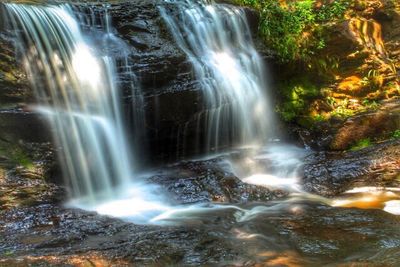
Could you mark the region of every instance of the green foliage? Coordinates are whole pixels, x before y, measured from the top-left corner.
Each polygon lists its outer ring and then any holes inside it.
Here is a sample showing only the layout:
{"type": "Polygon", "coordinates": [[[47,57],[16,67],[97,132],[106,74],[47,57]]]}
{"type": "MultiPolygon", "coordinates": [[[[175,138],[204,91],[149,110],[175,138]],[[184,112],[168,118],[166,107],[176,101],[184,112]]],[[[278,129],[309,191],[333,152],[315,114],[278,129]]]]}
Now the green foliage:
{"type": "Polygon", "coordinates": [[[365,107],[366,109],[371,110],[376,110],[378,109],[380,105],[374,100],[364,99],[362,102],[362,103],[365,107]]]}
{"type": "Polygon", "coordinates": [[[324,37],[324,29],[323,24],[343,17],[345,11],[348,5],[348,1],[342,0],[338,0],[316,9],[316,0],[305,0],[288,2],[287,6],[282,5],[276,0],[236,0],[237,3],[251,6],[259,10],[261,19],[259,27],[260,33],[265,42],[270,48],[274,50],[282,61],[301,60],[306,62],[310,62],[317,51],[323,49],[326,45],[326,41],[324,37]]]}
{"type": "Polygon", "coordinates": [[[395,139],[400,139],[400,129],[395,131],[394,131],[392,135],[392,138],[395,139]]]}
{"type": "Polygon", "coordinates": [[[321,114],[318,114],[313,117],[314,122],[322,122],[327,120],[327,118],[321,114]]]}
{"type": "MultiPolygon", "coordinates": [[[[343,18],[346,11],[351,1],[343,0],[330,1],[324,5],[318,6],[317,0],[302,0],[281,2],[276,0],[234,0],[237,4],[248,5],[258,10],[260,14],[259,34],[267,46],[276,53],[277,59],[283,62],[291,62],[296,61],[300,62],[322,78],[326,78],[331,79],[334,72],[339,66],[339,59],[327,54],[323,55],[319,52],[326,47],[329,35],[328,30],[332,28],[332,24],[336,23],[343,18]]],[[[301,119],[299,116],[303,115],[313,122],[327,120],[323,115],[318,115],[311,117],[308,116],[308,106],[315,97],[319,95],[318,85],[304,79],[292,78],[290,81],[280,85],[281,103],[283,103],[278,105],[277,110],[285,121],[291,121],[295,119],[301,119]]],[[[353,115],[353,111],[347,108],[347,104],[333,107],[335,110],[333,115],[342,117],[353,115]]]]}
{"type": "Polygon", "coordinates": [[[352,151],[356,151],[367,147],[371,146],[372,142],[371,142],[370,138],[364,138],[366,139],[362,139],[358,141],[352,146],[351,146],[350,150],[352,151]]]}
{"type": "Polygon", "coordinates": [[[333,117],[346,118],[351,116],[355,114],[356,110],[349,108],[349,103],[350,103],[349,99],[346,98],[341,100],[330,96],[326,97],[326,103],[332,107],[333,109],[330,114],[333,117]]]}
{"type": "Polygon", "coordinates": [[[332,3],[328,5],[323,5],[320,9],[317,16],[317,20],[321,22],[323,22],[336,19],[337,18],[341,18],[349,6],[349,1],[342,1],[338,0],[340,1],[332,1],[332,3]]]}
{"type": "Polygon", "coordinates": [[[280,86],[282,97],[283,99],[282,104],[277,107],[277,110],[281,115],[285,121],[291,121],[300,114],[303,113],[308,104],[311,99],[316,97],[319,93],[318,88],[305,79],[301,79],[299,80],[294,80],[280,86]]]}
{"type": "Polygon", "coordinates": [[[235,1],[239,4],[246,5],[246,6],[257,7],[257,6],[260,1],[258,0],[237,0],[239,1],[235,1]]]}
{"type": "Polygon", "coordinates": [[[312,1],[308,0],[294,3],[292,8],[282,8],[278,1],[265,1],[261,11],[260,33],[268,45],[277,52],[278,56],[284,61],[290,60],[305,56],[304,46],[301,43],[303,38],[302,33],[306,31],[307,28],[315,22],[315,15],[313,12],[312,1]]]}
{"type": "Polygon", "coordinates": [[[346,118],[354,115],[355,113],[355,111],[342,106],[340,106],[331,112],[331,114],[333,117],[337,117],[346,118]]]}

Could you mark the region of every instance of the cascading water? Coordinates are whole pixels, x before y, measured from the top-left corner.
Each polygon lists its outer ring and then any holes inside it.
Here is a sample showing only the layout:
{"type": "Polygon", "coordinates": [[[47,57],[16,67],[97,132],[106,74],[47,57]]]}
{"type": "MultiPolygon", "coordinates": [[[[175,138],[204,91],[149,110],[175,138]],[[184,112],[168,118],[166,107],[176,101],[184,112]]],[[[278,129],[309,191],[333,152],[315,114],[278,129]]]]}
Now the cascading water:
{"type": "MultiPolygon", "coordinates": [[[[119,91],[125,89],[124,98],[129,99],[130,105],[124,106],[124,119],[127,126],[126,136],[135,150],[143,152],[146,148],[145,118],[144,107],[144,100],[140,85],[134,72],[131,67],[135,64],[131,58],[131,47],[125,41],[118,37],[118,33],[112,25],[112,17],[109,11],[111,8],[111,4],[104,4],[100,5],[80,5],[72,6],[73,12],[85,34],[85,38],[91,40],[91,44],[96,44],[97,50],[101,49],[106,56],[112,58],[118,75],[118,79],[114,79],[115,86],[119,91]]],[[[135,158],[136,165],[142,165],[145,157],[135,158]]]]}
{"type": "Polygon", "coordinates": [[[197,126],[197,146],[203,147],[197,150],[209,152],[217,151],[225,147],[258,145],[266,139],[269,125],[273,125],[273,117],[269,107],[265,92],[267,88],[266,74],[262,60],[254,48],[245,13],[241,9],[230,6],[212,4],[202,1],[177,1],[173,3],[178,11],[178,15],[166,8],[160,9],[162,15],[180,48],[185,52],[193,65],[195,73],[202,86],[202,91],[205,101],[203,110],[193,119],[197,126]],[[200,138],[200,132],[207,131],[200,138]]]}
{"type": "MultiPolygon", "coordinates": [[[[18,32],[20,49],[23,55],[25,66],[37,95],[40,105],[39,110],[48,116],[54,131],[55,138],[60,147],[60,157],[66,179],[71,184],[71,197],[79,199],[72,205],[139,222],[156,222],[177,214],[196,211],[204,212],[210,209],[224,209],[224,206],[168,206],[157,189],[146,184],[131,183],[133,172],[132,162],[124,126],[127,121],[122,114],[121,83],[134,83],[135,78],[130,69],[128,59],[129,50],[124,42],[114,35],[107,9],[80,8],[67,5],[47,6],[6,4],[12,27],[18,32]]],[[[264,90],[267,86],[262,60],[252,45],[250,33],[244,13],[237,8],[220,5],[207,5],[203,2],[178,2],[176,6],[180,14],[177,19],[172,18],[164,8],[161,12],[172,31],[178,44],[185,52],[193,64],[197,77],[201,82],[205,100],[204,109],[194,119],[198,129],[205,129],[205,136],[199,136],[198,145],[203,145],[208,153],[229,146],[261,145],[267,136],[268,126],[272,120],[264,90]]],[[[265,176],[255,176],[251,170],[239,177],[250,176],[249,182],[270,185],[263,182],[265,176]]],[[[283,166],[294,180],[299,162],[295,161],[283,166]]],[[[134,117],[136,129],[145,124],[139,111],[134,117]]],[[[281,150],[277,151],[266,151],[266,158],[281,156],[281,150]]],[[[133,97],[141,94],[131,84],[133,97]]],[[[139,97],[134,97],[139,105],[144,100],[139,97]]],[[[246,153],[245,162],[252,159],[250,154],[246,153]]]]}
{"type": "MultiPolygon", "coordinates": [[[[92,203],[111,198],[115,195],[115,188],[129,182],[133,175],[133,160],[130,154],[128,141],[124,133],[124,120],[122,114],[120,91],[117,87],[116,66],[113,58],[102,54],[102,50],[90,38],[84,37],[77,19],[72,8],[67,5],[47,6],[12,4],[5,4],[13,28],[18,34],[19,39],[17,43],[23,56],[25,68],[35,91],[40,104],[39,110],[48,115],[56,140],[60,147],[60,158],[66,179],[70,185],[72,198],[79,198],[92,203]]],[[[94,34],[109,35],[108,27],[106,33],[92,33],[94,34]]]]}
{"type": "MultiPolygon", "coordinates": [[[[261,214],[270,214],[293,208],[293,203],[304,201],[315,201],[335,206],[345,206],[364,205],[365,195],[350,199],[330,200],[304,193],[297,182],[298,171],[302,163],[299,159],[304,156],[304,150],[275,144],[255,150],[225,153],[229,169],[245,182],[272,188],[284,189],[295,193],[288,199],[263,205],[256,203],[248,205],[220,205],[216,204],[185,206],[168,205],[156,187],[130,182],[133,175],[133,161],[124,128],[126,120],[122,114],[120,87],[124,84],[130,84],[135,105],[133,117],[135,128],[145,128],[142,110],[143,100],[137,88],[128,57],[129,51],[125,43],[114,35],[107,7],[98,9],[72,7],[68,5],[47,6],[12,4],[5,4],[13,29],[18,33],[20,50],[23,56],[25,67],[40,103],[38,110],[47,115],[52,125],[55,137],[60,147],[60,157],[66,178],[70,185],[72,198],[79,198],[73,205],[142,223],[155,223],[208,217],[209,212],[232,209],[237,222],[249,221],[261,214]]],[[[179,15],[176,19],[166,8],[161,8],[161,12],[181,48],[193,63],[195,73],[201,82],[205,100],[204,109],[194,119],[198,129],[206,129],[204,137],[199,135],[198,145],[203,144],[207,152],[216,151],[230,145],[261,145],[268,135],[268,126],[273,124],[273,117],[264,91],[267,87],[262,60],[254,49],[244,13],[238,8],[199,2],[177,2],[173,5],[178,9],[179,15]]],[[[398,214],[398,191],[394,193],[379,192],[375,195],[387,202],[385,209],[398,214]]]]}

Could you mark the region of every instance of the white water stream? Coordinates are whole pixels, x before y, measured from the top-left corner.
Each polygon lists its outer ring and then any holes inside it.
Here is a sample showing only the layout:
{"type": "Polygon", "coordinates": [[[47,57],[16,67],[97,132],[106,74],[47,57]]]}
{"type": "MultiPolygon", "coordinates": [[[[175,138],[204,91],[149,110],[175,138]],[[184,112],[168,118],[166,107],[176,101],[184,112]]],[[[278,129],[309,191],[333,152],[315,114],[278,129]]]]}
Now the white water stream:
{"type": "Polygon", "coordinates": [[[23,55],[24,65],[34,89],[40,105],[37,109],[47,116],[51,124],[55,139],[59,145],[59,154],[65,178],[69,185],[71,197],[80,199],[87,202],[94,203],[113,198],[117,188],[130,182],[133,177],[133,157],[129,151],[130,147],[124,133],[124,121],[122,113],[120,90],[116,87],[117,78],[114,59],[101,53],[99,47],[87,37],[83,33],[71,7],[67,5],[46,6],[11,4],[5,4],[13,27],[17,31],[19,39],[18,44],[23,55]]]}
{"type": "Polygon", "coordinates": [[[226,147],[230,148],[237,146],[260,145],[268,138],[268,131],[274,126],[274,115],[266,97],[267,86],[267,74],[262,59],[254,47],[246,16],[243,10],[235,7],[216,4],[210,4],[205,1],[172,1],[175,12],[170,12],[165,8],[160,8],[161,14],[168,26],[178,45],[184,52],[192,64],[197,79],[201,84],[201,89],[204,100],[203,109],[194,117],[197,127],[198,151],[217,152],[226,147]]]}
{"type": "MultiPolygon", "coordinates": [[[[274,119],[265,92],[267,84],[262,60],[254,48],[245,15],[239,8],[202,2],[185,1],[175,3],[180,16],[174,17],[161,7],[161,13],[180,47],[192,62],[196,76],[201,81],[203,94],[205,98],[204,108],[196,117],[198,127],[206,132],[201,143],[207,152],[215,152],[227,146],[256,146],[238,158],[227,156],[232,171],[245,182],[267,187],[286,190],[293,193],[292,198],[267,206],[258,206],[248,210],[235,206],[204,204],[192,206],[174,206],[164,199],[159,188],[148,184],[135,182],[134,159],[125,132],[122,111],[122,97],[119,90],[115,59],[106,53],[108,40],[114,45],[124,46],[115,40],[107,13],[100,17],[100,30],[92,12],[89,17],[79,15],[68,5],[45,6],[13,4],[6,4],[11,23],[19,38],[18,44],[24,59],[24,64],[40,104],[38,110],[47,115],[52,127],[55,139],[59,145],[60,158],[73,201],[71,205],[140,223],[161,223],[166,220],[185,219],[215,209],[238,209],[237,221],[245,221],[261,213],[296,208],[291,204],[300,198],[340,206],[341,203],[302,193],[299,183],[299,171],[305,151],[294,147],[270,144],[263,148],[269,129],[274,127],[274,119]],[[107,40],[102,43],[95,40],[107,40]]],[[[390,198],[385,210],[398,212],[398,201],[390,198]]]]}

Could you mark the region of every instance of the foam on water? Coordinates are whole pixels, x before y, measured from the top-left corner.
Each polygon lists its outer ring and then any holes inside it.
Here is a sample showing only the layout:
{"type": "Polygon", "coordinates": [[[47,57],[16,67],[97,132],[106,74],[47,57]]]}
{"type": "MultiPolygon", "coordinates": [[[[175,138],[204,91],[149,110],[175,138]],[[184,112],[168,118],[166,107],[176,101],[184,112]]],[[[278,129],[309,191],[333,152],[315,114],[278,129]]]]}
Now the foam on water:
{"type": "MultiPolygon", "coordinates": [[[[110,55],[111,48],[123,51],[127,48],[113,33],[110,17],[107,12],[98,17],[95,11],[79,13],[68,5],[43,6],[37,5],[5,4],[11,23],[19,38],[18,46],[23,55],[25,67],[40,104],[39,111],[47,115],[60,148],[59,154],[72,199],[68,205],[85,209],[139,223],[165,224],[201,218],[209,212],[233,209],[237,221],[242,222],[253,219],[260,214],[272,214],[283,211],[297,212],[301,208],[297,202],[308,201],[342,207],[352,207],[358,203],[375,203],[371,195],[378,199],[378,206],[391,213],[400,214],[398,189],[355,188],[346,194],[363,194],[360,199],[352,199],[347,196],[332,200],[302,192],[299,179],[302,160],[308,151],[296,147],[265,142],[268,138],[268,130],[274,128],[274,117],[266,96],[267,83],[262,59],[254,49],[245,14],[241,9],[223,5],[209,4],[205,1],[182,1],[174,3],[178,13],[177,17],[162,7],[161,13],[179,45],[193,65],[195,74],[200,82],[205,100],[204,107],[195,117],[199,133],[205,131],[205,135],[196,137],[207,153],[218,151],[225,147],[242,147],[238,154],[226,152],[224,156],[231,171],[244,182],[273,189],[282,189],[292,193],[287,199],[247,208],[236,205],[213,204],[175,205],[163,197],[164,193],[161,188],[144,183],[134,182],[136,162],[125,132],[124,118],[115,58],[110,55]]],[[[139,111],[134,118],[138,129],[145,123],[139,111]]],[[[125,69],[127,78],[134,83],[134,75],[126,63],[125,69]]],[[[140,105],[144,99],[138,97],[135,103],[140,105]]],[[[132,86],[133,95],[138,95],[137,90],[132,86]]]]}

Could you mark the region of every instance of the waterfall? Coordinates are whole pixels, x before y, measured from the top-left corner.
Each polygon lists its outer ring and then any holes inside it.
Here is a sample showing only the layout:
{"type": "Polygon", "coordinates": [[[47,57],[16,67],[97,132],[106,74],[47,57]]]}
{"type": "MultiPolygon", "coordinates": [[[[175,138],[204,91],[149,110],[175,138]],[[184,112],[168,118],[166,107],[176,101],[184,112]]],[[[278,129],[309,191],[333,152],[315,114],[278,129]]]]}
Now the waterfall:
{"type": "Polygon", "coordinates": [[[25,68],[36,94],[39,103],[38,110],[47,115],[52,127],[54,138],[59,147],[59,155],[64,176],[70,187],[71,197],[82,199],[89,203],[94,203],[115,197],[117,187],[128,183],[133,176],[134,160],[130,154],[130,146],[125,135],[121,103],[123,102],[116,74],[116,59],[109,56],[107,44],[117,45],[119,50],[124,50],[111,33],[108,14],[100,17],[101,23],[97,24],[93,14],[87,19],[84,14],[78,12],[68,5],[47,6],[22,4],[5,4],[11,25],[18,37],[17,45],[22,55],[25,68]]]}
{"type": "Polygon", "coordinates": [[[193,119],[197,126],[197,146],[202,146],[206,152],[217,151],[224,147],[258,145],[262,143],[267,137],[268,127],[271,123],[272,113],[269,109],[265,94],[267,86],[263,61],[254,47],[244,11],[233,6],[210,4],[203,0],[201,1],[173,1],[174,8],[168,9],[164,7],[159,10],[180,48],[184,51],[194,68],[194,72],[197,78],[201,82],[202,94],[205,100],[203,109],[193,119]],[[206,129],[203,135],[201,129],[206,129]],[[178,9],[178,12],[170,11],[178,9]]]}
{"type": "MultiPolygon", "coordinates": [[[[173,211],[176,205],[165,198],[158,186],[132,181],[136,168],[132,163],[137,161],[130,153],[132,146],[128,140],[125,128],[128,118],[123,113],[122,91],[128,83],[131,90],[132,110],[134,129],[144,129],[144,123],[143,104],[143,100],[129,61],[130,46],[117,37],[111,23],[111,17],[107,11],[108,6],[74,6],[66,4],[48,5],[4,4],[13,29],[18,37],[16,43],[39,103],[37,109],[48,117],[58,146],[60,162],[73,199],[70,203],[74,206],[140,222],[147,222],[161,214],[173,211]]],[[[185,53],[193,65],[194,72],[201,85],[201,97],[204,101],[202,109],[184,127],[193,122],[198,133],[195,140],[199,152],[213,152],[236,146],[262,145],[267,137],[273,116],[266,97],[267,81],[262,59],[255,50],[245,15],[242,10],[231,6],[208,4],[204,1],[172,1],[173,10],[161,6],[160,10],[178,45],[185,53]]],[[[183,144],[192,136],[188,135],[183,138],[183,144]]]]}

